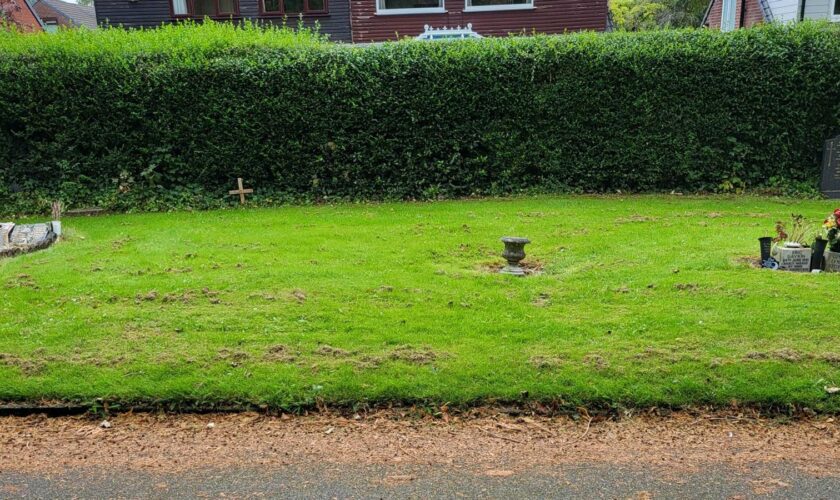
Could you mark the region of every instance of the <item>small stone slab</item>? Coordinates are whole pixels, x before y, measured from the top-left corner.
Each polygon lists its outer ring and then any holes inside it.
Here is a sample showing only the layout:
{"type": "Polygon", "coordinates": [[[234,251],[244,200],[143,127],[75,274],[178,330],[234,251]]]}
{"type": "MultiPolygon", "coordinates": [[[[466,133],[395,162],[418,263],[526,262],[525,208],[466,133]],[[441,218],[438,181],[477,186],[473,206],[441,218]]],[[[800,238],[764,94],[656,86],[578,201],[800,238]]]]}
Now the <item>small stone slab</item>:
{"type": "Polygon", "coordinates": [[[11,222],[5,223],[0,223],[0,249],[9,246],[10,236],[11,231],[15,228],[15,224],[11,222]]]}
{"type": "Polygon", "coordinates": [[[2,223],[0,226],[0,257],[7,257],[43,249],[48,247],[57,240],[57,235],[53,230],[52,223],[30,224],[21,225],[12,223],[2,223]]]}
{"type": "Polygon", "coordinates": [[[812,252],[811,248],[779,248],[777,258],[779,262],[779,269],[795,272],[809,272],[812,252]]]}
{"type": "Polygon", "coordinates": [[[827,251],[825,254],[825,272],[840,272],[840,252],[827,251]]]}
{"type": "Polygon", "coordinates": [[[93,216],[100,215],[105,213],[105,209],[97,207],[91,207],[87,208],[83,208],[70,210],[62,213],[66,216],[93,216]]]}

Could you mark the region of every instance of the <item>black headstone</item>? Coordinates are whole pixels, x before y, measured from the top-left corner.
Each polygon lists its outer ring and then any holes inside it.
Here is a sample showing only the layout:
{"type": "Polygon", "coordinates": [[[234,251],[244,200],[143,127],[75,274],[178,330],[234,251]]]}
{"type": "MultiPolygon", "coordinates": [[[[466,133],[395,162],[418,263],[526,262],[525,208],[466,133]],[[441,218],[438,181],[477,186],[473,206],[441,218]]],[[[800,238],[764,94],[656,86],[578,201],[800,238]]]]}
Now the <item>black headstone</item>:
{"type": "Polygon", "coordinates": [[[822,174],[821,191],[829,198],[836,199],[840,199],[840,136],[825,141],[822,165],[822,174]]]}

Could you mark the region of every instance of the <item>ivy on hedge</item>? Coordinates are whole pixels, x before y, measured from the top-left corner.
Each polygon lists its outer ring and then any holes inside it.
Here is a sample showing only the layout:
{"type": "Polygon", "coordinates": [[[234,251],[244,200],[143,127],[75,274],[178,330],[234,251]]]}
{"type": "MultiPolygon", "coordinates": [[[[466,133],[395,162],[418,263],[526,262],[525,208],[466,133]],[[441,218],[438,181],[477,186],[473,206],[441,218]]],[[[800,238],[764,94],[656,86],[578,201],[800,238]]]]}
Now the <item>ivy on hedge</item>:
{"type": "Polygon", "coordinates": [[[538,191],[574,191],[581,192],[748,189],[777,188],[814,191],[818,181],[821,142],[840,128],[840,32],[827,24],[802,23],[796,26],[769,26],[723,34],[709,30],[543,36],[441,43],[407,41],[362,48],[325,43],[316,33],[206,24],[141,31],[66,32],[56,35],[0,34],[0,212],[46,210],[50,199],[63,199],[68,206],[99,205],[122,210],[208,207],[237,201],[225,195],[239,176],[259,191],[255,201],[266,204],[292,200],[356,199],[408,199],[538,191]]]}

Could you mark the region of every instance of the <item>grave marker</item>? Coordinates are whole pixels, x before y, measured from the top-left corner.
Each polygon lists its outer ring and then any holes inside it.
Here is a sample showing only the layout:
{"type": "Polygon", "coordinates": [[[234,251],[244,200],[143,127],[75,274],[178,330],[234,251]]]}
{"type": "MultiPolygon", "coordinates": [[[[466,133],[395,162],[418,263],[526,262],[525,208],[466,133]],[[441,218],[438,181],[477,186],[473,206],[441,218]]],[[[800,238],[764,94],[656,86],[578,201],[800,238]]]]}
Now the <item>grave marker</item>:
{"type": "Polygon", "coordinates": [[[245,204],[245,194],[251,194],[254,192],[253,189],[245,189],[243,186],[243,181],[242,177],[237,179],[238,186],[238,190],[230,190],[229,193],[231,195],[239,195],[240,199],[240,204],[245,204]]]}
{"type": "Polygon", "coordinates": [[[810,270],[812,252],[810,248],[788,248],[782,247],[778,249],[777,259],[779,262],[779,269],[796,272],[809,272],[810,270]]]}
{"type": "Polygon", "coordinates": [[[840,199],[840,135],[834,138],[826,140],[823,153],[821,190],[828,198],[835,199],[840,199]]]}
{"type": "Polygon", "coordinates": [[[57,236],[53,229],[53,223],[29,224],[0,223],[0,257],[9,257],[24,253],[43,249],[48,247],[57,240],[57,236]]]}

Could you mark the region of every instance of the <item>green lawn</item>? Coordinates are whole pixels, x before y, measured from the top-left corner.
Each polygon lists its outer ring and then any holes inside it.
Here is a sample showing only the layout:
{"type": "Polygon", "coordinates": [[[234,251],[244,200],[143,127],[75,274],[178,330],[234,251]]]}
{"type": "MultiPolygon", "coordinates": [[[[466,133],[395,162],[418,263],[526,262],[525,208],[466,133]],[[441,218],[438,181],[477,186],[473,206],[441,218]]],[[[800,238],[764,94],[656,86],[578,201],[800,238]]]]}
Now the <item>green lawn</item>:
{"type": "Polygon", "coordinates": [[[527,397],[574,404],[659,405],[707,404],[805,405],[823,411],[840,411],[840,395],[828,395],[823,387],[840,385],[840,337],[837,326],[840,275],[795,274],[754,269],[743,259],[758,254],[757,237],[771,233],[774,221],[800,211],[818,223],[835,205],[828,201],[647,196],[643,197],[549,197],[419,204],[346,205],[64,219],[66,240],[48,250],[0,262],[0,400],[91,400],[99,396],[127,402],[250,402],[289,406],[323,400],[329,404],[392,401],[470,402],[527,397]],[[495,274],[504,235],[529,236],[528,260],[542,272],[522,279],[495,274]]]}

